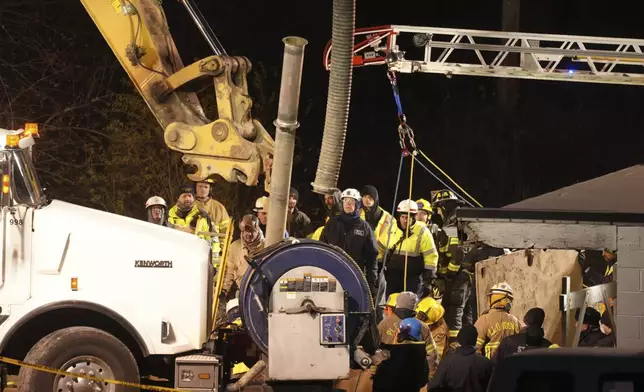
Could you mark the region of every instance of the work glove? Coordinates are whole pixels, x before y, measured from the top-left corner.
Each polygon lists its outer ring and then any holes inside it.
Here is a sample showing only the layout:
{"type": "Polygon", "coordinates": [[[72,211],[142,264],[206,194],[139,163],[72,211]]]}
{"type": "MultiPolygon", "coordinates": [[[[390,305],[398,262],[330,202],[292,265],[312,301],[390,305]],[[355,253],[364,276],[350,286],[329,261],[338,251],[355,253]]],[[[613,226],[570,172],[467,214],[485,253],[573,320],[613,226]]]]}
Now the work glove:
{"type": "Polygon", "coordinates": [[[422,281],[423,285],[432,285],[436,278],[435,271],[427,269],[423,271],[422,276],[422,281]]]}

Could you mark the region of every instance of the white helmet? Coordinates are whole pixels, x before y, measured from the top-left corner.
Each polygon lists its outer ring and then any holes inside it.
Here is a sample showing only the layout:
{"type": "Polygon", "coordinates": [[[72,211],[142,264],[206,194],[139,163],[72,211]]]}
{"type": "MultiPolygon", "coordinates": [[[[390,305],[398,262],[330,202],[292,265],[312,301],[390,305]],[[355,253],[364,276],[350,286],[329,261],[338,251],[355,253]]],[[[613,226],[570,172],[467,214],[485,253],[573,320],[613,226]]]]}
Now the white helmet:
{"type": "Polygon", "coordinates": [[[495,284],[490,290],[488,294],[488,296],[495,294],[499,294],[506,295],[509,299],[513,300],[513,291],[511,286],[506,282],[502,282],[502,283],[495,284]]]}
{"type": "Polygon", "coordinates": [[[407,199],[408,200],[404,200],[399,203],[397,208],[397,212],[416,214],[418,211],[418,205],[415,201],[407,199]]]}
{"type": "Polygon", "coordinates": [[[341,199],[348,198],[346,197],[354,199],[359,202],[361,200],[361,196],[358,190],[352,188],[348,188],[343,191],[341,195],[341,199]]]}
{"type": "Polygon", "coordinates": [[[234,298],[230,300],[229,300],[226,305],[226,313],[227,313],[231,310],[239,306],[239,302],[238,298],[234,298]]]}
{"type": "Polygon", "coordinates": [[[267,203],[268,199],[268,197],[267,196],[263,196],[259,198],[258,198],[255,203],[255,207],[253,210],[256,212],[264,211],[266,203],[267,203]]]}
{"type": "Polygon", "coordinates": [[[164,199],[158,196],[152,196],[146,201],[145,205],[146,209],[152,206],[156,205],[160,205],[167,209],[167,205],[164,199]]]}

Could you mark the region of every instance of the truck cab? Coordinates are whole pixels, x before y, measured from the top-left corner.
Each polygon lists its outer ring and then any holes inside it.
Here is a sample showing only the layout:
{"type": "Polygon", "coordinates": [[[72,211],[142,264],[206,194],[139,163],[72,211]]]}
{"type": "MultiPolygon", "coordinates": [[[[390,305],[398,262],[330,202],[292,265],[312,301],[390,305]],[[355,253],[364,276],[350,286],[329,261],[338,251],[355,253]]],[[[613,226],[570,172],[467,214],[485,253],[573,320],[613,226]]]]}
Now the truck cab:
{"type": "MultiPolygon", "coordinates": [[[[41,186],[31,157],[38,131],[36,124],[27,124],[22,130],[0,129],[0,170],[2,177],[2,191],[0,195],[0,237],[2,241],[0,276],[0,355],[56,368],[69,372],[138,383],[140,376],[147,373],[155,359],[162,363],[179,355],[199,351],[209,334],[213,271],[210,261],[210,248],[207,242],[193,235],[155,224],[47,198],[41,186]]],[[[93,380],[50,374],[22,367],[20,371],[21,390],[37,391],[52,390],[66,391],[101,390],[93,380]]]]}

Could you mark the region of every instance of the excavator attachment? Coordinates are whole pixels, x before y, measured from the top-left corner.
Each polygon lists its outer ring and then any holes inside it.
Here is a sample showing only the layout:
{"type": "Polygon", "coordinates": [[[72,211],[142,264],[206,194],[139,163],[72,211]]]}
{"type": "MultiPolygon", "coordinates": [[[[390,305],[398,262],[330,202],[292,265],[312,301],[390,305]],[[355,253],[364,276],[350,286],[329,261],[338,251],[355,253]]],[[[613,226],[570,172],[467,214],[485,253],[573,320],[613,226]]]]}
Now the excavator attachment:
{"type": "Polygon", "coordinates": [[[80,0],[163,129],[165,143],[170,149],[181,152],[188,178],[193,181],[211,180],[221,177],[228,182],[241,182],[249,186],[257,185],[259,174],[267,172],[265,187],[267,191],[270,183],[270,168],[274,147],[274,141],[262,125],[251,116],[252,100],[248,94],[247,75],[252,69],[250,61],[245,57],[211,56],[184,67],[170,32],[163,9],[158,0],[80,0]],[[192,82],[204,78],[213,78],[219,119],[212,121],[207,118],[196,94],[188,89],[192,82]]]}

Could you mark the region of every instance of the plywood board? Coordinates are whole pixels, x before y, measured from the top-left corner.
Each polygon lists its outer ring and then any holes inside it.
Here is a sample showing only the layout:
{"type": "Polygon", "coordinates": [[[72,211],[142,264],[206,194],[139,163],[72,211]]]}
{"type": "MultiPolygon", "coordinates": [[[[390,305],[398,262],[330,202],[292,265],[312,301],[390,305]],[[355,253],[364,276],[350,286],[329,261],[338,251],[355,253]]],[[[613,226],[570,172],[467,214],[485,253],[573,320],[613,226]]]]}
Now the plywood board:
{"type": "MultiPolygon", "coordinates": [[[[502,282],[507,282],[514,290],[514,300],[511,313],[521,319],[530,308],[537,307],[544,309],[546,316],[544,327],[546,337],[554,343],[562,345],[561,322],[561,313],[559,309],[559,300],[562,288],[562,277],[571,276],[571,292],[582,288],[581,268],[577,262],[577,251],[571,250],[538,250],[532,249],[519,251],[498,257],[479,262],[476,266],[476,290],[479,315],[488,308],[487,293],[493,285],[502,282]]],[[[569,318],[569,337],[574,328],[574,313],[569,318]]]]}

